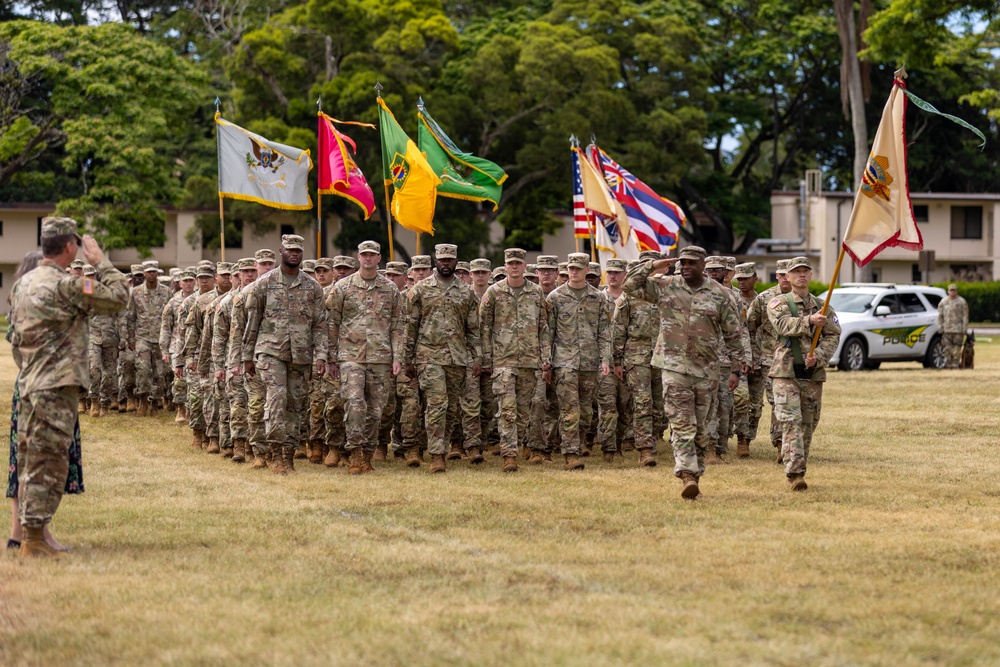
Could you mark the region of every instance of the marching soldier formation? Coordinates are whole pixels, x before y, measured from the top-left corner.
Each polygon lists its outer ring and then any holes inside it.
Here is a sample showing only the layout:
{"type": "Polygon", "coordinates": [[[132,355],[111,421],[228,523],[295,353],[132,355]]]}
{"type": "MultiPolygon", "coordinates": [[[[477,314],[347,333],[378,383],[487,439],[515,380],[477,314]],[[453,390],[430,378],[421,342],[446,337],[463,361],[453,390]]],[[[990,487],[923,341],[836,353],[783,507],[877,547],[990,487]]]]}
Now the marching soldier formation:
{"type": "MultiPolygon", "coordinates": [[[[191,447],[283,476],[295,471],[296,460],[362,475],[393,459],[438,474],[463,461],[478,466],[497,456],[504,473],[553,462],[558,452],[565,470],[580,470],[598,446],[605,463],[621,463],[633,451],[638,467],[656,467],[658,453],[669,441],[684,499],[697,498],[706,465],[729,463],[729,441],[736,436],[736,457],[749,458],[766,398],[772,407],[770,435],[792,490],[804,490],[809,446],[820,415],[824,366],[837,347],[840,331],[835,312],[819,315],[820,305],[808,292],[811,264],[803,256],[779,262],[777,287],[756,295],[756,267],[688,246],[674,260],[646,250],[637,261],[609,260],[604,271],[585,254],[543,255],[529,266],[525,250],[507,248],[502,266],[493,267],[487,258],[459,263],[456,245],[437,244],[434,256],[414,255],[411,264],[390,262],[380,271],[381,248],[374,240],[361,243],[355,256],[303,260],[304,238],[285,234],[278,254],[265,249],[233,264],[205,262],[164,276],[154,260],[133,267],[128,304],[123,313],[94,312],[90,317],[90,371],[89,414],[93,417],[132,410],[141,418],[169,408],[193,433],[191,447]]],[[[85,277],[96,275],[89,265],[79,267],[85,277]]]]}

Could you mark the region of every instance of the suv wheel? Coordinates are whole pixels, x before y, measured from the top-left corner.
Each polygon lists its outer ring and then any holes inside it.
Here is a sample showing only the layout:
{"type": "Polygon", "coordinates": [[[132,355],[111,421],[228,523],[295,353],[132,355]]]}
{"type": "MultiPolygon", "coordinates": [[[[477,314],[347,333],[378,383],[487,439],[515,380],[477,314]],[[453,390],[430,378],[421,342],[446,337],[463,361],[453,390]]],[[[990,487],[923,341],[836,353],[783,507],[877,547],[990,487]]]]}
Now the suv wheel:
{"type": "Polygon", "coordinates": [[[867,350],[864,341],[856,337],[851,337],[845,344],[841,354],[841,359],[839,365],[840,369],[846,371],[860,371],[865,369],[868,363],[867,358],[867,350]]]}
{"type": "Polygon", "coordinates": [[[943,369],[947,361],[944,353],[940,335],[936,335],[932,340],[929,346],[923,362],[925,368],[943,369]]]}

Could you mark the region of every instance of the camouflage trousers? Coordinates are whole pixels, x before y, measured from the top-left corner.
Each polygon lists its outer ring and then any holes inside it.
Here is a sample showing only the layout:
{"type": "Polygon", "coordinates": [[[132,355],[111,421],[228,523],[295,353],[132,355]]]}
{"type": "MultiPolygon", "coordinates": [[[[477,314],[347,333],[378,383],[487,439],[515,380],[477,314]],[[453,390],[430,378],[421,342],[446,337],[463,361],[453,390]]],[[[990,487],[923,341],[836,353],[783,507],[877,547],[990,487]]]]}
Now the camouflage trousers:
{"type": "Polygon", "coordinates": [[[247,418],[248,442],[256,456],[267,454],[265,425],[266,399],[267,390],[260,373],[250,376],[244,373],[242,377],[247,396],[247,418]]]}
{"type": "Polygon", "coordinates": [[[152,342],[139,339],[135,343],[136,394],[147,395],[152,399],[157,400],[163,397],[164,392],[162,383],[165,371],[165,367],[158,342],[152,342]]]}
{"type": "Polygon", "coordinates": [[[718,380],[714,378],[700,378],[672,371],[664,370],[662,376],[665,410],[670,423],[671,441],[675,462],[674,474],[679,477],[682,472],[692,473],[699,477],[705,472],[704,457],[710,442],[708,426],[710,406],[718,391],[718,380]]]}
{"type": "Polygon", "coordinates": [[[35,528],[48,524],[57,510],[63,495],[69,470],[69,447],[73,441],[77,415],[77,407],[82,387],[71,385],[49,390],[40,390],[21,395],[18,422],[19,517],[22,525],[35,528]]]}
{"type": "Polygon", "coordinates": [[[136,380],[135,373],[135,353],[126,346],[124,350],[120,350],[118,357],[118,378],[119,402],[124,403],[135,391],[135,384],[136,380]]]}
{"type": "Polygon", "coordinates": [[[489,423],[484,424],[486,414],[494,414],[496,410],[491,410],[488,402],[483,400],[483,391],[480,384],[490,382],[489,375],[472,376],[472,367],[468,365],[466,369],[465,384],[466,390],[461,395],[460,404],[461,420],[452,433],[451,444],[460,444],[463,449],[477,448],[482,449],[483,432],[488,432],[489,423]]]}
{"type": "Polygon", "coordinates": [[[536,374],[536,383],[535,394],[532,404],[531,419],[527,435],[529,448],[550,452],[559,447],[559,404],[555,391],[554,382],[546,384],[543,379],[540,369],[536,374]]]}
{"type": "Polygon", "coordinates": [[[187,378],[189,417],[189,426],[194,430],[199,430],[205,432],[207,427],[204,411],[204,398],[207,387],[207,381],[199,373],[190,371],[185,368],[185,374],[187,378]]]}
{"type": "Polygon", "coordinates": [[[593,420],[593,405],[598,385],[598,371],[579,371],[567,368],[558,368],[553,370],[556,395],[559,403],[561,447],[562,453],[580,455],[582,451],[582,441],[593,420]]]}
{"type": "Polygon", "coordinates": [[[608,375],[599,377],[597,392],[598,418],[597,441],[603,452],[610,453],[619,451],[622,447],[623,442],[628,441],[632,442],[634,447],[634,434],[632,428],[631,397],[627,384],[624,379],[619,379],[613,372],[608,375]]]}
{"type": "Polygon", "coordinates": [[[308,430],[304,437],[310,441],[326,444],[326,437],[327,429],[325,419],[325,410],[332,386],[325,377],[313,377],[309,394],[309,418],[307,424],[308,430]]]}
{"type": "Polygon", "coordinates": [[[391,386],[391,366],[387,364],[364,364],[349,362],[340,362],[340,375],[343,387],[346,442],[346,449],[351,450],[360,448],[366,451],[375,451],[378,445],[379,429],[382,415],[391,386]]]}
{"type": "Polygon", "coordinates": [[[772,380],[775,405],[775,415],[781,427],[782,435],[782,453],[786,474],[805,474],[812,436],[819,423],[821,408],[823,383],[792,378],[775,378],[772,380]]]}
{"type": "Polygon", "coordinates": [[[945,368],[956,369],[960,367],[961,356],[965,335],[964,333],[941,333],[941,340],[942,350],[946,359],[946,363],[945,368]]]}
{"type": "Polygon", "coordinates": [[[227,385],[230,401],[230,433],[233,440],[239,439],[248,440],[248,398],[242,375],[236,375],[228,374],[227,385]]]}
{"type": "Polygon", "coordinates": [[[719,455],[725,454],[728,450],[728,442],[733,411],[733,394],[728,388],[727,382],[731,371],[729,366],[720,366],[720,377],[715,397],[710,408],[709,417],[709,441],[719,455]]]}
{"type": "Polygon", "coordinates": [[[632,396],[632,426],[636,449],[656,449],[665,427],[662,381],[662,374],[660,370],[646,366],[631,366],[625,370],[625,380],[632,396]]]}
{"type": "Polygon", "coordinates": [[[498,399],[497,419],[500,438],[501,457],[516,457],[522,437],[527,430],[536,383],[535,369],[502,367],[492,369],[492,392],[498,399]]]}
{"type": "Polygon", "coordinates": [[[419,386],[424,395],[426,403],[425,418],[425,426],[427,434],[427,450],[432,456],[447,453],[448,445],[451,441],[452,432],[461,415],[461,397],[465,389],[466,367],[453,365],[421,364],[417,366],[419,386]]]}
{"type": "Polygon", "coordinates": [[[256,370],[265,386],[265,408],[264,413],[265,435],[265,451],[281,452],[283,448],[296,448],[300,434],[300,421],[306,414],[309,382],[311,374],[310,365],[286,362],[269,355],[258,354],[255,361],[256,370]]]}
{"type": "Polygon", "coordinates": [[[186,376],[177,377],[174,373],[172,380],[172,390],[173,402],[177,404],[187,404],[188,389],[186,376]]]}
{"type": "Polygon", "coordinates": [[[480,426],[481,442],[490,447],[500,444],[500,438],[498,416],[498,403],[496,394],[494,390],[492,378],[488,375],[482,375],[476,380],[480,393],[480,410],[478,415],[480,426]]]}
{"type": "Polygon", "coordinates": [[[400,414],[399,427],[399,436],[404,450],[414,446],[427,447],[427,435],[424,426],[424,397],[420,387],[418,378],[402,374],[397,377],[396,387],[398,403],[397,408],[400,414]]]}
{"type": "Polygon", "coordinates": [[[747,374],[748,395],[749,405],[749,413],[747,439],[752,442],[756,437],[758,426],[762,416],[765,386],[770,386],[770,378],[766,376],[769,371],[769,367],[762,367],[761,369],[752,371],[747,374]]]}
{"type": "Polygon", "coordinates": [[[88,347],[88,362],[91,382],[89,396],[91,400],[98,400],[101,406],[109,406],[117,394],[116,388],[117,382],[115,371],[115,363],[118,352],[117,343],[91,343],[88,347]]]}
{"type": "Polygon", "coordinates": [[[380,424],[378,438],[378,445],[395,450],[402,446],[400,439],[393,437],[397,432],[399,419],[397,406],[398,402],[396,396],[396,379],[390,377],[387,383],[386,399],[386,403],[383,409],[380,424]]]}
{"type": "Polygon", "coordinates": [[[324,407],[325,443],[330,447],[345,451],[346,441],[343,384],[343,378],[333,379],[328,373],[323,376],[322,381],[325,385],[324,392],[326,399],[324,407]]]}
{"type": "Polygon", "coordinates": [[[733,394],[733,399],[734,403],[731,433],[744,438],[748,438],[750,414],[749,389],[748,378],[745,374],[740,377],[739,382],[733,394]]]}
{"type": "Polygon", "coordinates": [[[217,424],[216,429],[218,433],[219,445],[222,450],[229,450],[233,449],[233,437],[231,433],[231,394],[227,392],[227,386],[225,381],[216,381],[213,376],[212,381],[215,407],[217,416],[216,420],[217,424]]]}

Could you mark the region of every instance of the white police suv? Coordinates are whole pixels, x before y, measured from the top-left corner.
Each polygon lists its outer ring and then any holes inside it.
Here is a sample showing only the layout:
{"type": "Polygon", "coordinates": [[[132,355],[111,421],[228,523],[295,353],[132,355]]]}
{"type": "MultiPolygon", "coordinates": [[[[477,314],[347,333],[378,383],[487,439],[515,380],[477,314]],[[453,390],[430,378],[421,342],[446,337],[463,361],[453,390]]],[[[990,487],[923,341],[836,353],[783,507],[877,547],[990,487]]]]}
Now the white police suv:
{"type": "MultiPolygon", "coordinates": [[[[927,368],[943,368],[945,360],[937,327],[937,305],[947,295],[943,289],[925,286],[865,283],[844,283],[834,290],[831,301],[842,329],[840,344],[829,365],[836,365],[842,370],[853,371],[879,368],[882,361],[919,361],[927,368]]],[[[825,300],[825,292],[818,299],[825,300]]]]}

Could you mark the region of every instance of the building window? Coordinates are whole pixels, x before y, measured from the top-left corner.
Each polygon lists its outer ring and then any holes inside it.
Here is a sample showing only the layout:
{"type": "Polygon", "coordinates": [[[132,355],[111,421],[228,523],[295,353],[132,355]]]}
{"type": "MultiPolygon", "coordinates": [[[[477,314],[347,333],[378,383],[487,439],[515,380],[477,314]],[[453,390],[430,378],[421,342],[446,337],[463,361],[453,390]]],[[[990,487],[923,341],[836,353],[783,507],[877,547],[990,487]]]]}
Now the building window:
{"type": "Polygon", "coordinates": [[[951,211],[951,239],[982,239],[982,206],[952,206],[951,211]]]}
{"type": "Polygon", "coordinates": [[[929,222],[929,209],[928,205],[914,205],[912,206],[914,217],[916,222],[929,222]]]}
{"type": "Polygon", "coordinates": [[[922,282],[922,272],[920,271],[919,264],[913,263],[911,271],[911,283],[918,284],[922,282]]]}

